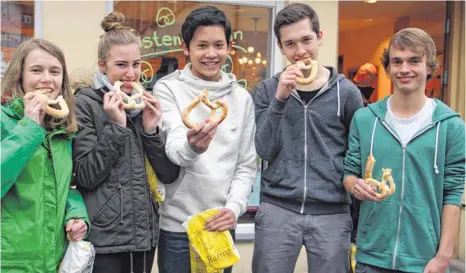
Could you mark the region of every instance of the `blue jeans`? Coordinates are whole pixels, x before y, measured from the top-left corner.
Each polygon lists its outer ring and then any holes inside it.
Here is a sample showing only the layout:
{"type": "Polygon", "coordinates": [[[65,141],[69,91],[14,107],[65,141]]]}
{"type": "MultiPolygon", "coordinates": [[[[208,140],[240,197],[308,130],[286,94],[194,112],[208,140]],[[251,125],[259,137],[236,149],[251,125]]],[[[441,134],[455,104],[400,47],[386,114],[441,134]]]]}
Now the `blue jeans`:
{"type": "MultiPolygon", "coordinates": [[[[157,260],[159,273],[191,273],[189,249],[189,241],[187,233],[173,232],[162,230],[160,230],[160,235],[158,245],[158,255],[157,260]]],[[[224,273],[232,273],[232,267],[224,269],[224,273]]],[[[229,230],[234,240],[235,240],[235,230],[229,230]]]]}

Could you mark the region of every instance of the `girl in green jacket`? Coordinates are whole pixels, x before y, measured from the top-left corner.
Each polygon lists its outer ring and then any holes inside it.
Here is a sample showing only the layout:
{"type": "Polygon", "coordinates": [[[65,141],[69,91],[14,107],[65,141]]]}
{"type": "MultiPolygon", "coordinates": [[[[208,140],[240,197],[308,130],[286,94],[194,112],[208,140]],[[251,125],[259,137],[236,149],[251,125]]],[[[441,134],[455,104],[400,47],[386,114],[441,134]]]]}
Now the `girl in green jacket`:
{"type": "Polygon", "coordinates": [[[56,45],[41,39],[32,39],[22,43],[15,52],[5,74],[1,89],[1,232],[1,272],[56,272],[66,250],[67,240],[65,233],[74,241],[82,240],[87,235],[89,222],[85,205],[79,192],[70,188],[72,173],[71,140],[77,128],[74,107],[73,95],[68,85],[69,81],[63,53],[56,45]]]}

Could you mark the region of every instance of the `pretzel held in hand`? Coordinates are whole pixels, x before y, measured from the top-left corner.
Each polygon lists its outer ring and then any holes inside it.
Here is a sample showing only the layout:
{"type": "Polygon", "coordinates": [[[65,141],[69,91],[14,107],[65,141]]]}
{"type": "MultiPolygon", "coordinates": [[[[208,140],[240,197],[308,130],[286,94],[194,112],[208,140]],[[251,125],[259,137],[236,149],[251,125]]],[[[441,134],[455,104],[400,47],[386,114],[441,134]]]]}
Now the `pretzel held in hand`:
{"type": "Polygon", "coordinates": [[[318,72],[318,62],[309,58],[307,58],[307,59],[299,61],[296,62],[293,66],[303,71],[304,70],[310,70],[310,74],[307,78],[303,78],[297,77],[296,80],[298,84],[303,85],[307,85],[311,83],[316,79],[318,72]]]}
{"type": "Polygon", "coordinates": [[[209,120],[218,124],[219,124],[226,118],[228,110],[228,106],[224,103],[218,100],[211,102],[207,96],[209,92],[205,89],[182,113],[182,118],[183,122],[187,127],[191,129],[197,125],[189,120],[189,115],[192,110],[201,102],[211,109],[209,120]],[[218,119],[214,121],[215,114],[218,108],[222,108],[222,113],[218,119]]]}
{"type": "Polygon", "coordinates": [[[392,178],[391,169],[382,168],[382,181],[380,182],[372,178],[372,171],[375,163],[375,159],[371,153],[366,162],[366,166],[364,180],[367,184],[376,186],[381,193],[376,193],[376,199],[382,200],[394,193],[396,188],[392,178]],[[387,184],[388,181],[389,187],[387,184]]]}
{"type": "Polygon", "coordinates": [[[137,92],[135,95],[129,96],[119,88],[124,84],[124,83],[120,81],[116,81],[114,84],[114,90],[122,97],[125,110],[126,109],[141,109],[145,108],[145,102],[141,99],[141,100],[138,104],[137,99],[138,99],[142,98],[144,93],[144,90],[140,84],[136,82],[132,82],[130,83],[132,86],[137,92]]]}
{"type": "Polygon", "coordinates": [[[56,118],[63,118],[67,117],[69,113],[69,109],[67,104],[62,95],[60,95],[54,100],[50,100],[48,96],[43,92],[37,90],[36,95],[40,101],[41,101],[45,104],[46,112],[49,115],[56,118]],[[56,109],[50,106],[53,105],[57,105],[57,103],[60,109],[56,109]]]}

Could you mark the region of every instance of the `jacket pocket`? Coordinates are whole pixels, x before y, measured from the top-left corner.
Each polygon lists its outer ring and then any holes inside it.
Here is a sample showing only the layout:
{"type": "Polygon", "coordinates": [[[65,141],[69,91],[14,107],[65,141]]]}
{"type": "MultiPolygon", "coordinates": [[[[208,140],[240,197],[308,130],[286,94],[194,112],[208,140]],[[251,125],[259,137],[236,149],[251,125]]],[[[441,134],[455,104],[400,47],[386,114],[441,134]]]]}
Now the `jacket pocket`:
{"type": "Polygon", "coordinates": [[[433,222],[429,208],[425,206],[410,204],[406,204],[402,212],[401,219],[399,250],[398,251],[399,255],[414,258],[429,260],[435,256],[437,251],[439,241],[434,229],[433,222]]]}
{"type": "Polygon", "coordinates": [[[399,209],[399,203],[385,200],[380,203],[372,203],[366,200],[365,207],[361,207],[360,222],[357,239],[358,243],[358,248],[372,252],[393,254],[393,253],[396,240],[399,209]],[[367,214],[364,212],[368,209],[366,206],[372,206],[367,214]]]}
{"type": "MultiPolygon", "coordinates": [[[[91,224],[100,227],[105,227],[111,225],[118,217],[122,215],[123,207],[122,209],[123,202],[122,198],[123,198],[121,189],[121,185],[118,186],[111,197],[102,207],[91,219],[91,224]]],[[[123,219],[120,220],[123,221],[123,219]]]]}
{"type": "Polygon", "coordinates": [[[212,208],[224,206],[228,197],[231,184],[232,178],[227,176],[220,176],[204,175],[192,172],[186,171],[181,182],[171,197],[162,205],[166,207],[165,215],[182,223],[187,220],[187,216],[207,210],[212,208]]]}
{"type": "Polygon", "coordinates": [[[277,186],[278,184],[278,180],[276,176],[276,174],[281,172],[279,168],[283,169],[283,158],[281,157],[279,158],[273,162],[269,162],[269,166],[264,170],[262,174],[262,178],[272,186],[277,186]]]}

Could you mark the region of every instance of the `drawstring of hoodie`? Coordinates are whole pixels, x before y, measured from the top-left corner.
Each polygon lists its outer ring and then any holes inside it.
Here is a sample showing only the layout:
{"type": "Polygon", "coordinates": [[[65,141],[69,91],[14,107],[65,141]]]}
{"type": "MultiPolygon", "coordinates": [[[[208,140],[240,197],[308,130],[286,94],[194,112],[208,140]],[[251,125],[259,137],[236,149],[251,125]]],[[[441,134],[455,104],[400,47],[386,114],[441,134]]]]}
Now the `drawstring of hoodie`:
{"type": "Polygon", "coordinates": [[[337,116],[340,117],[340,88],[339,81],[337,81],[337,116]]]}
{"type": "Polygon", "coordinates": [[[134,273],[133,266],[133,254],[134,253],[130,252],[130,273],[134,273]]]}
{"type": "MultiPolygon", "coordinates": [[[[439,134],[441,122],[440,120],[437,125],[436,132],[435,146],[434,159],[434,163],[433,167],[435,172],[435,174],[439,174],[439,171],[437,163],[438,153],[438,144],[439,134]]],[[[376,117],[373,128],[371,139],[370,154],[373,154],[373,149],[375,133],[378,117],[376,117]]]]}
{"type": "Polygon", "coordinates": [[[437,125],[436,136],[435,146],[434,163],[434,169],[436,174],[439,174],[439,172],[437,164],[438,145],[439,129],[441,122],[440,120],[437,125]]]}
{"type": "Polygon", "coordinates": [[[146,251],[144,251],[144,255],[143,266],[143,273],[146,273],[146,251]]]}
{"type": "MultiPolygon", "coordinates": [[[[133,252],[130,252],[130,273],[134,273],[133,262],[133,252]]],[[[146,251],[144,251],[143,254],[144,255],[143,262],[143,273],[146,273],[146,251]]]]}
{"type": "Polygon", "coordinates": [[[371,139],[370,154],[373,155],[373,150],[374,142],[375,134],[376,126],[378,121],[378,117],[376,117],[373,128],[371,139]]]}

